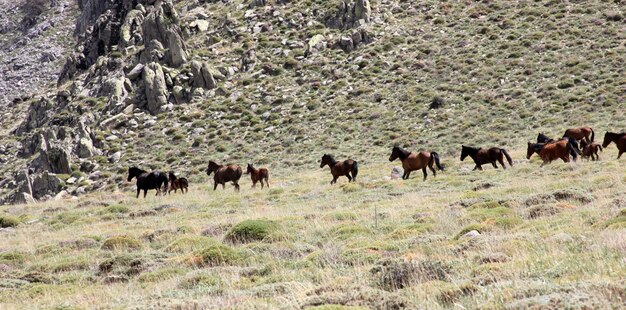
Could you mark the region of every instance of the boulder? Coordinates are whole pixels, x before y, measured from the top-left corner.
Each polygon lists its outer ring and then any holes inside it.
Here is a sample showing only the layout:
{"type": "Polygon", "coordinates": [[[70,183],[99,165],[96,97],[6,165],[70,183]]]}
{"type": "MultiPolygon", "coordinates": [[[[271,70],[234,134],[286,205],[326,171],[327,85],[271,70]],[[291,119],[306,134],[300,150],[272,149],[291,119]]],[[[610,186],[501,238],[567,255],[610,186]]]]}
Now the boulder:
{"type": "Polygon", "coordinates": [[[48,171],[44,171],[41,175],[34,178],[33,183],[33,196],[36,200],[42,198],[47,195],[52,196],[56,195],[61,189],[62,180],[57,177],[56,174],[50,173],[48,171]]]}
{"type": "Polygon", "coordinates": [[[204,32],[208,31],[209,26],[209,22],[203,19],[199,19],[190,23],[189,27],[193,29],[195,28],[196,29],[200,32],[204,32]]]}
{"type": "Polygon", "coordinates": [[[461,238],[474,238],[480,236],[480,233],[476,230],[472,230],[462,235],[461,238]]]}
{"type": "Polygon", "coordinates": [[[168,43],[170,60],[170,64],[174,67],[178,67],[187,62],[186,58],[187,56],[186,47],[182,38],[179,32],[172,29],[168,30],[168,43]]]}
{"type": "Polygon", "coordinates": [[[392,180],[401,178],[403,174],[403,170],[401,167],[395,166],[397,167],[393,167],[391,173],[391,178],[392,180]]]}
{"type": "Polygon", "coordinates": [[[97,153],[97,149],[95,148],[91,139],[87,137],[81,137],[76,147],[76,155],[80,158],[88,158],[93,156],[97,153]]]}
{"type": "Polygon", "coordinates": [[[149,64],[144,68],[143,75],[143,79],[145,87],[145,92],[147,103],[147,108],[150,113],[155,114],[159,112],[161,107],[167,104],[168,98],[168,93],[165,81],[164,73],[162,67],[157,63],[154,62],[149,64]]]}
{"type": "Polygon", "coordinates": [[[126,74],[126,78],[127,78],[132,81],[136,80],[138,78],[142,75],[145,65],[141,64],[137,64],[131,71],[126,74]]]}
{"type": "Polygon", "coordinates": [[[47,160],[47,165],[49,169],[52,173],[70,174],[72,173],[70,160],[71,158],[70,154],[68,150],[57,145],[55,145],[46,150],[44,149],[40,150],[40,155],[47,160]]]}
{"type": "Polygon", "coordinates": [[[120,29],[120,46],[125,47],[132,46],[137,44],[143,42],[142,30],[142,26],[144,18],[144,15],[142,11],[138,9],[129,11],[120,29]]]}
{"type": "Polygon", "coordinates": [[[206,62],[202,63],[198,61],[193,61],[191,64],[191,71],[194,77],[193,82],[194,87],[206,89],[210,90],[216,88],[217,84],[213,75],[213,71],[210,67],[206,62]]]}

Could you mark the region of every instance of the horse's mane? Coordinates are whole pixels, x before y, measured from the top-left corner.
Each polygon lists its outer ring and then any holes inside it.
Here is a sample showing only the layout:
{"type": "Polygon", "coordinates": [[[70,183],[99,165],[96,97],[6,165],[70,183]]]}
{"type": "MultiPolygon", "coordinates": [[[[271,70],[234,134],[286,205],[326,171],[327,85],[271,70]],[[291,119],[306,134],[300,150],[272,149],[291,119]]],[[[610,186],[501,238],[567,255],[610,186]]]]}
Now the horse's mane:
{"type": "Polygon", "coordinates": [[[399,159],[406,159],[411,153],[411,152],[402,148],[398,146],[393,147],[398,150],[400,153],[399,157],[401,158],[399,159]]]}

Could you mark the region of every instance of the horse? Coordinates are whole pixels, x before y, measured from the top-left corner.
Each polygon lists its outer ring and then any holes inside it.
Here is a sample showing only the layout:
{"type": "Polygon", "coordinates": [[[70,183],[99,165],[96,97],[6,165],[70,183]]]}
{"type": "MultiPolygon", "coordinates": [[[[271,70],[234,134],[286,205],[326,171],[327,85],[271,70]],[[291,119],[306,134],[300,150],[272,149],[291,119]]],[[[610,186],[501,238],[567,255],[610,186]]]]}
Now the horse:
{"type": "Polygon", "coordinates": [[[626,152],[626,133],[615,133],[609,132],[607,131],[604,136],[604,140],[602,144],[602,147],[606,148],[611,142],[615,143],[618,149],[618,155],[617,159],[620,159],[621,155],[625,152],[626,152]]]}
{"type": "Polygon", "coordinates": [[[505,156],[511,167],[513,166],[513,162],[511,157],[505,149],[495,147],[487,149],[477,148],[462,145],[462,149],[461,156],[460,160],[463,161],[469,155],[474,161],[476,165],[473,170],[483,170],[481,165],[491,163],[494,168],[498,168],[496,161],[500,162],[503,168],[503,169],[507,169],[504,163],[504,158],[505,156]]]}
{"type": "Polygon", "coordinates": [[[226,182],[232,182],[235,187],[236,191],[239,191],[240,189],[238,182],[242,174],[242,168],[238,165],[220,165],[210,160],[206,172],[209,177],[214,172],[214,191],[220,183],[224,190],[226,182]]]}
{"type": "Polygon", "coordinates": [[[537,137],[537,143],[547,143],[552,142],[555,140],[553,139],[548,137],[544,134],[543,133],[539,133],[537,137]]]}
{"type": "Polygon", "coordinates": [[[188,191],[189,181],[185,178],[177,178],[172,170],[169,173],[170,186],[169,187],[168,194],[170,194],[172,190],[176,193],[179,188],[183,194],[188,191]]]}
{"type": "Polygon", "coordinates": [[[596,143],[589,143],[589,144],[583,140],[582,142],[581,140],[582,153],[582,157],[587,159],[591,158],[592,161],[596,161],[599,160],[599,152],[602,152],[603,149],[602,146],[596,143]],[[595,154],[595,159],[594,157],[595,154]]]}
{"type": "MultiPolygon", "coordinates": [[[[569,150],[571,155],[574,159],[574,161],[576,161],[577,155],[582,155],[582,153],[580,149],[578,141],[574,138],[568,137],[563,137],[559,140],[566,140],[571,144],[573,148],[569,150]]],[[[537,137],[537,144],[544,143],[551,143],[557,141],[557,140],[548,137],[542,133],[539,133],[537,137]]]]}
{"type": "Polygon", "coordinates": [[[346,176],[350,182],[356,182],[356,178],[358,173],[358,163],[351,159],[346,160],[342,162],[339,162],[334,159],[333,155],[327,154],[323,154],[321,161],[320,168],[322,168],[326,165],[328,165],[330,169],[333,179],[329,184],[334,184],[340,176],[346,176]]]}
{"type": "Polygon", "coordinates": [[[436,177],[436,171],[433,166],[434,163],[439,170],[443,171],[445,169],[441,166],[438,153],[422,151],[418,153],[413,153],[403,149],[398,146],[393,146],[391,156],[390,154],[389,161],[391,162],[399,158],[402,164],[404,170],[403,179],[408,179],[411,172],[417,170],[422,169],[425,181],[427,177],[427,167],[433,172],[433,176],[436,177]]]}
{"type": "Polygon", "coordinates": [[[570,142],[566,139],[562,139],[560,140],[548,143],[534,143],[528,142],[527,153],[527,159],[530,159],[533,154],[537,153],[543,161],[542,166],[555,160],[560,158],[565,162],[570,162],[570,154],[573,154],[574,160],[576,159],[577,153],[572,151],[573,147],[570,142]]]}
{"type": "Polygon", "coordinates": [[[563,136],[563,137],[567,137],[576,139],[576,140],[580,141],[584,139],[589,143],[594,142],[595,133],[591,127],[581,127],[577,128],[570,128],[566,130],[563,136]]]}
{"type": "Polygon", "coordinates": [[[261,183],[261,187],[263,190],[264,184],[264,180],[265,182],[265,186],[266,184],[269,189],[269,170],[266,168],[260,168],[258,169],[254,168],[253,164],[248,164],[246,174],[250,174],[252,182],[253,182],[252,188],[256,188],[256,183],[259,182],[261,183]]]}
{"type": "Polygon", "coordinates": [[[128,170],[129,174],[127,180],[128,182],[132,181],[133,177],[137,179],[136,184],[137,189],[136,198],[139,198],[140,191],[143,189],[144,193],[143,197],[145,198],[147,194],[147,190],[152,189],[156,189],[157,191],[156,195],[160,195],[162,186],[165,192],[168,182],[168,178],[166,174],[158,171],[147,172],[143,170],[136,167],[130,167],[128,170]]]}

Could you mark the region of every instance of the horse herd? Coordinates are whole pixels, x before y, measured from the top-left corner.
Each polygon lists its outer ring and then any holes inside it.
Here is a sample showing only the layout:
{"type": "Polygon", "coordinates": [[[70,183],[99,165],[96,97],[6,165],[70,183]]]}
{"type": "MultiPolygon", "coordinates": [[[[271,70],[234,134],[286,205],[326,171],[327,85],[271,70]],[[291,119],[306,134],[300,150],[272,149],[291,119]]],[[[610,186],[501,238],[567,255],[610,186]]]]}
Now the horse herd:
{"type": "MultiPolygon", "coordinates": [[[[626,150],[626,133],[618,133],[606,132],[602,145],[594,143],[595,132],[589,127],[568,128],[562,138],[557,140],[548,137],[539,132],[536,143],[528,142],[527,153],[527,160],[535,153],[543,160],[542,166],[555,160],[561,159],[565,162],[570,162],[570,154],[575,162],[579,155],[595,161],[599,159],[599,153],[612,142],[618,147],[618,160],[626,150]]],[[[167,194],[179,190],[183,193],[188,191],[189,181],[185,178],[177,178],[174,172],[167,174],[157,171],[147,172],[136,167],[130,167],[127,181],[137,178],[137,199],[142,189],[146,198],[147,190],[156,189],[158,195],[162,193],[167,194]]],[[[404,170],[403,179],[408,179],[412,171],[422,170],[424,181],[427,177],[427,168],[436,176],[436,169],[443,171],[444,167],[441,163],[437,152],[422,151],[413,153],[395,145],[389,158],[390,162],[399,159],[404,170]]],[[[462,145],[460,161],[470,156],[475,164],[474,170],[483,170],[482,165],[491,164],[494,168],[498,168],[497,162],[506,170],[505,159],[511,167],[514,161],[504,148],[493,147],[488,149],[478,148],[462,145]]],[[[206,171],[207,175],[214,174],[214,191],[220,183],[224,189],[227,182],[232,182],[238,192],[240,188],[238,182],[244,172],[239,165],[222,165],[210,160],[206,171]]],[[[335,184],[340,176],[346,176],[349,182],[355,182],[358,174],[358,162],[351,159],[337,162],[331,154],[324,154],[321,159],[320,168],[328,165],[333,178],[330,183],[335,184]]],[[[265,168],[255,168],[252,164],[248,164],[246,174],[250,174],[253,189],[259,181],[262,188],[269,187],[269,170],[265,168]]]]}

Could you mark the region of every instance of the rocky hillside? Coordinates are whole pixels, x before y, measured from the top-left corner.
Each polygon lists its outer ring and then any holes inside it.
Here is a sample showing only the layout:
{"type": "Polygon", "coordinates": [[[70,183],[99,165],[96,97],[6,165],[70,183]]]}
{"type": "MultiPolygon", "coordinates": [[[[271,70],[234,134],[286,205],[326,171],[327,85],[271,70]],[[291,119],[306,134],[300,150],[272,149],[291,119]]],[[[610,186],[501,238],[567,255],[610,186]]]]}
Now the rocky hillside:
{"type": "Polygon", "coordinates": [[[129,165],[180,171],[194,182],[204,180],[203,171],[208,159],[243,163],[247,161],[268,164],[280,171],[292,166],[309,170],[324,151],[357,158],[363,163],[385,160],[390,146],[397,142],[413,149],[434,149],[456,161],[459,143],[486,144],[520,148],[540,130],[556,137],[567,125],[591,125],[599,136],[605,130],[622,131],[626,126],[624,115],[626,46],[624,1],[499,1],[465,2],[370,0],[318,1],[258,0],[207,1],[195,0],[88,0],[68,1],[52,0],[2,3],[0,32],[1,48],[0,70],[7,76],[0,85],[2,139],[0,143],[0,192],[5,203],[26,202],[124,186],[125,171],[129,165]]]}

